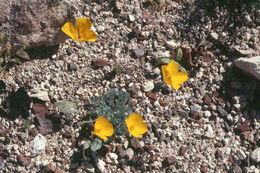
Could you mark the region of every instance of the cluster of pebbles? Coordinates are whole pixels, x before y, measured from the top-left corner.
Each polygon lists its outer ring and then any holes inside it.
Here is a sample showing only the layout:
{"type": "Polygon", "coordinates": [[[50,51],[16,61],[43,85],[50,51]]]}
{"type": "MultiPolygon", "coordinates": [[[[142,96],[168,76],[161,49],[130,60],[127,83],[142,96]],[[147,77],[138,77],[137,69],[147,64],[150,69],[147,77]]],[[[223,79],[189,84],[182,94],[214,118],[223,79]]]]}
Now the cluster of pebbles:
{"type": "Polygon", "coordinates": [[[56,52],[44,57],[49,52],[41,52],[44,54],[11,69],[7,78],[3,78],[0,82],[0,100],[2,107],[0,111],[0,172],[110,172],[215,172],[232,172],[236,173],[249,172],[259,173],[260,169],[260,112],[259,108],[260,100],[255,99],[260,87],[259,81],[246,75],[234,67],[233,62],[239,56],[230,48],[259,50],[259,27],[256,21],[258,14],[250,11],[241,13],[240,25],[231,17],[227,19],[228,25],[224,19],[230,10],[220,4],[201,3],[203,1],[172,1],[168,0],[143,2],[139,1],[117,0],[113,1],[80,1],[84,10],[83,16],[90,17],[100,38],[94,42],[79,43],[69,39],[58,47],[56,52]],[[95,96],[100,96],[112,89],[128,92],[131,98],[133,110],[143,116],[148,126],[148,132],[141,138],[135,138],[129,135],[125,136],[114,136],[104,143],[102,150],[95,152],[89,153],[87,159],[83,159],[81,150],[84,143],[84,137],[80,138],[83,119],[87,119],[88,111],[88,98],[95,96]],[[192,54],[194,66],[189,70],[189,80],[183,84],[180,90],[175,90],[166,85],[162,80],[161,69],[158,60],[163,57],[170,58],[174,50],[179,46],[194,49],[203,44],[207,49],[207,55],[192,54]],[[21,87],[32,98],[37,98],[53,113],[53,132],[40,135],[39,125],[34,119],[36,115],[31,106],[28,110],[29,117],[19,117],[11,118],[4,114],[10,112],[9,96],[21,87]],[[79,107],[79,112],[72,114],[55,113],[54,103],[61,100],[66,100],[77,103],[79,107]],[[143,21],[143,12],[147,8],[156,18],[150,24],[143,21]],[[26,129],[24,125],[29,119],[31,123],[26,129]],[[207,8],[215,10],[213,14],[208,12],[207,8]],[[116,73],[111,73],[115,67],[119,68],[116,73]],[[235,31],[230,32],[235,24],[235,31]]]}

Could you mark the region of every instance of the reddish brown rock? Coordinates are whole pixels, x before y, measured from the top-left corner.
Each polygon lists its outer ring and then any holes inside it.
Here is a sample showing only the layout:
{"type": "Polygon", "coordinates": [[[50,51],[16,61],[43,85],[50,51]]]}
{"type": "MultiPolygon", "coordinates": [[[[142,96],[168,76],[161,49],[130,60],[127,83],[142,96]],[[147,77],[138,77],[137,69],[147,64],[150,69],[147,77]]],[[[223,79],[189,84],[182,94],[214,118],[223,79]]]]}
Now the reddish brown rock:
{"type": "Polygon", "coordinates": [[[78,13],[80,9],[75,1],[65,0],[39,1],[10,0],[8,3],[5,1],[0,1],[0,12],[1,10],[0,21],[1,25],[0,27],[1,35],[8,41],[12,48],[14,50],[30,48],[40,46],[51,46],[56,45],[65,41],[68,37],[61,31],[61,27],[67,22],[70,21],[74,22],[75,20],[74,15],[78,13]]]}
{"type": "Polygon", "coordinates": [[[157,99],[156,95],[150,91],[147,93],[146,94],[146,95],[149,99],[151,103],[154,103],[157,99]]]}
{"type": "Polygon", "coordinates": [[[242,124],[237,127],[237,130],[241,132],[243,132],[247,130],[248,130],[249,126],[251,122],[250,120],[245,120],[242,124]]]}
{"type": "Polygon", "coordinates": [[[21,154],[17,156],[17,159],[19,162],[20,163],[24,166],[28,166],[30,164],[31,160],[31,158],[30,157],[26,157],[22,154],[21,154]]]}

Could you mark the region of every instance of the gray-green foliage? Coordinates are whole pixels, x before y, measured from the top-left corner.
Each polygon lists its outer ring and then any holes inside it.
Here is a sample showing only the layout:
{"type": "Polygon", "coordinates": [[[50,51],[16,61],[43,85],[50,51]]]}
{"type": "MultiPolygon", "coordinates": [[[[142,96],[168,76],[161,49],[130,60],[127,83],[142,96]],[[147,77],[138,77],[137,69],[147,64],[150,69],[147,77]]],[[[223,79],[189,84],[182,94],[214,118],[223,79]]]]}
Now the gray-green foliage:
{"type": "Polygon", "coordinates": [[[92,150],[90,151],[95,151],[99,150],[102,146],[102,144],[103,144],[101,139],[95,138],[95,140],[91,142],[92,141],[88,140],[84,143],[83,148],[83,158],[86,159],[87,157],[86,153],[84,152],[88,149],[92,150]]]}
{"type": "Polygon", "coordinates": [[[126,134],[127,132],[127,128],[125,122],[125,120],[127,117],[132,111],[130,104],[128,92],[111,90],[111,91],[101,97],[94,97],[90,99],[91,109],[89,112],[97,117],[102,116],[106,117],[113,125],[114,127],[114,133],[117,134],[126,134]]]}

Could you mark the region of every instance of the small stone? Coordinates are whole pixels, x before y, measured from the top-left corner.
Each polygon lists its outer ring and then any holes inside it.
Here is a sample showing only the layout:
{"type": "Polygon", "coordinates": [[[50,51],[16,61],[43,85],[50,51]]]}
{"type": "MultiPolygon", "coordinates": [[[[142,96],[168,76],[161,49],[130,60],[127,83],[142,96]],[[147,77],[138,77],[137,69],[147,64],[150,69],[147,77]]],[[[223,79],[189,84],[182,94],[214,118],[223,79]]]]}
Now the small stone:
{"type": "Polygon", "coordinates": [[[96,163],[98,168],[101,172],[106,172],[105,163],[104,161],[99,158],[98,158],[96,163]]]}
{"type": "Polygon", "coordinates": [[[233,169],[233,172],[236,173],[243,173],[242,169],[237,165],[235,165],[233,169]]]}
{"type": "Polygon", "coordinates": [[[207,173],[207,170],[205,165],[203,165],[200,167],[201,173],[207,173]]]}
{"type": "Polygon", "coordinates": [[[33,157],[34,155],[38,155],[41,151],[45,149],[46,141],[45,137],[43,135],[39,134],[34,138],[34,140],[32,142],[31,146],[32,148],[32,153],[33,157]]]}
{"type": "Polygon", "coordinates": [[[218,34],[214,32],[211,32],[210,35],[211,38],[216,41],[218,40],[218,34]]]}
{"type": "Polygon", "coordinates": [[[210,97],[207,95],[206,94],[203,98],[203,101],[209,106],[212,104],[211,101],[210,97]]]}
{"type": "Polygon", "coordinates": [[[95,168],[91,163],[87,162],[82,162],[82,164],[86,170],[87,172],[91,173],[95,173],[95,168]]]}
{"type": "Polygon", "coordinates": [[[129,144],[128,140],[127,142],[126,140],[123,145],[124,149],[127,149],[129,144]]]}
{"type": "Polygon", "coordinates": [[[99,32],[103,32],[105,29],[105,27],[101,25],[97,27],[97,31],[99,32]]]}
{"type": "Polygon", "coordinates": [[[0,156],[0,170],[4,168],[5,166],[3,158],[0,156]]]}
{"type": "Polygon", "coordinates": [[[153,81],[146,81],[143,85],[143,89],[145,92],[152,91],[150,90],[154,89],[154,85],[153,81]]]}
{"type": "Polygon", "coordinates": [[[252,152],[250,156],[252,160],[254,160],[256,162],[260,162],[260,147],[257,148],[252,152]]]}
{"type": "Polygon", "coordinates": [[[72,62],[68,64],[68,70],[71,71],[77,71],[78,69],[78,65],[72,62]]]}
{"type": "Polygon", "coordinates": [[[205,117],[209,118],[211,116],[211,112],[207,110],[204,112],[205,117]]]}
{"type": "Polygon", "coordinates": [[[135,17],[132,15],[130,14],[128,15],[129,19],[130,22],[134,22],[135,21],[135,17]]]}
{"type": "Polygon", "coordinates": [[[190,111],[191,115],[193,115],[198,112],[198,108],[195,106],[191,105],[190,107],[190,111]]]}
{"type": "Polygon", "coordinates": [[[138,48],[134,50],[134,52],[137,57],[141,57],[144,56],[145,53],[143,49],[142,48],[138,48]]]}
{"type": "Polygon", "coordinates": [[[135,149],[139,149],[142,148],[140,142],[137,138],[132,138],[130,142],[132,147],[135,149]]]}
{"type": "Polygon", "coordinates": [[[170,48],[170,49],[174,49],[178,47],[176,46],[178,46],[174,40],[171,40],[166,42],[166,46],[170,48]]]}
{"type": "Polygon", "coordinates": [[[69,48],[66,49],[67,54],[70,56],[72,53],[73,55],[73,49],[69,47],[69,48]]]}
{"type": "Polygon", "coordinates": [[[129,147],[126,151],[126,156],[128,156],[128,159],[131,160],[132,159],[134,155],[134,151],[130,148],[129,147]]]}
{"type": "Polygon", "coordinates": [[[163,160],[162,165],[163,163],[163,167],[168,167],[172,165],[176,164],[177,159],[173,156],[168,156],[170,157],[167,157],[163,160]]]}
{"type": "Polygon", "coordinates": [[[218,112],[220,113],[222,117],[226,117],[228,114],[228,112],[219,105],[217,107],[218,112]]]}
{"type": "Polygon", "coordinates": [[[199,129],[195,129],[193,133],[194,134],[198,136],[202,135],[201,134],[200,130],[199,129]]]}
{"type": "Polygon", "coordinates": [[[123,6],[123,3],[122,3],[117,0],[115,0],[114,3],[115,8],[118,10],[119,13],[123,8],[124,4],[123,6]]]}
{"type": "Polygon", "coordinates": [[[179,149],[181,150],[179,152],[180,156],[181,156],[185,154],[188,148],[183,146],[179,149]]]}
{"type": "Polygon", "coordinates": [[[210,139],[215,137],[213,129],[211,125],[209,124],[207,125],[206,125],[203,127],[207,129],[204,135],[205,137],[210,138],[210,139]]]}
{"type": "Polygon", "coordinates": [[[117,154],[113,153],[109,153],[108,156],[111,160],[115,160],[114,161],[118,159],[118,158],[117,154]]]}
{"type": "Polygon", "coordinates": [[[250,120],[245,120],[242,124],[237,127],[237,129],[239,132],[243,132],[247,130],[248,130],[249,126],[251,122],[250,120]]]}
{"type": "Polygon", "coordinates": [[[45,102],[50,102],[49,95],[48,97],[48,92],[46,90],[40,89],[31,89],[30,92],[31,92],[30,97],[32,98],[36,98],[45,102]]]}
{"type": "Polygon", "coordinates": [[[256,57],[246,58],[242,57],[235,60],[234,62],[235,66],[246,73],[247,73],[255,77],[256,79],[260,80],[260,56],[254,56],[256,57]]]}
{"type": "Polygon", "coordinates": [[[244,21],[247,25],[248,24],[252,23],[252,20],[249,14],[246,14],[244,17],[244,21]]]}
{"type": "Polygon", "coordinates": [[[159,51],[157,52],[153,52],[152,54],[156,59],[165,58],[170,58],[171,56],[170,51],[164,51],[166,52],[159,51]]]}
{"type": "Polygon", "coordinates": [[[25,157],[25,156],[21,154],[17,156],[17,160],[24,166],[28,166],[30,164],[31,160],[31,158],[29,157],[25,157]]]}
{"type": "Polygon", "coordinates": [[[56,166],[54,164],[50,163],[49,164],[45,166],[45,170],[47,171],[51,171],[55,172],[56,168],[56,166]]]}

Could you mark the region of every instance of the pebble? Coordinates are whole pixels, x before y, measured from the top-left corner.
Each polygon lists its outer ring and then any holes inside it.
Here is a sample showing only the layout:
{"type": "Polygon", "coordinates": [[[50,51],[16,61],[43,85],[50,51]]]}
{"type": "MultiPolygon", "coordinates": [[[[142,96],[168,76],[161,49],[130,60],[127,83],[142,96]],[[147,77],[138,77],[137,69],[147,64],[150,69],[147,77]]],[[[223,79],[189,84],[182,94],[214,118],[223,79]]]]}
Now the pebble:
{"type": "Polygon", "coordinates": [[[5,166],[3,158],[0,156],[0,170],[4,168],[5,166]]]}
{"type": "Polygon", "coordinates": [[[190,107],[190,111],[191,115],[193,115],[198,112],[198,108],[195,106],[191,105],[190,107]]]}
{"type": "Polygon", "coordinates": [[[25,156],[21,154],[17,156],[17,160],[24,166],[29,166],[29,165],[31,162],[31,158],[29,157],[23,157],[25,156]]]}
{"type": "Polygon", "coordinates": [[[78,65],[72,62],[68,64],[68,70],[70,71],[74,71],[78,70],[78,65]]]}
{"type": "Polygon", "coordinates": [[[31,89],[30,92],[31,92],[30,97],[32,98],[36,98],[43,101],[48,102],[50,102],[49,95],[48,97],[48,92],[46,90],[40,89],[31,89]]]}
{"type": "Polygon", "coordinates": [[[104,173],[107,172],[105,166],[105,162],[99,158],[98,157],[96,163],[99,170],[103,173],[104,171],[104,173]]]}
{"type": "Polygon", "coordinates": [[[95,173],[95,168],[91,163],[87,162],[82,162],[82,164],[86,170],[87,172],[91,173],[95,173]]]}
{"type": "Polygon", "coordinates": [[[213,32],[212,33],[211,31],[210,36],[213,40],[217,41],[219,36],[218,35],[217,33],[213,32]]]}
{"type": "Polygon", "coordinates": [[[207,110],[204,112],[205,117],[209,118],[211,116],[211,112],[207,110]]]}
{"type": "Polygon", "coordinates": [[[126,151],[126,155],[127,155],[129,160],[131,160],[132,159],[134,155],[134,151],[130,148],[129,147],[126,151]]]}
{"type": "Polygon", "coordinates": [[[34,138],[34,140],[33,140],[31,145],[32,149],[32,154],[33,156],[38,155],[41,151],[45,149],[46,141],[45,137],[43,135],[39,134],[34,138]]]}
{"type": "Polygon", "coordinates": [[[163,58],[170,58],[171,56],[170,51],[164,51],[166,52],[159,51],[157,52],[153,52],[152,55],[158,59],[163,58]]]}
{"type": "Polygon", "coordinates": [[[174,40],[169,40],[171,41],[166,41],[166,46],[170,48],[170,49],[174,49],[178,46],[174,40]]]}
{"type": "Polygon", "coordinates": [[[128,15],[129,19],[130,22],[134,22],[135,21],[135,17],[132,15],[130,14],[128,15]]]}
{"type": "Polygon", "coordinates": [[[127,142],[126,140],[123,145],[124,149],[127,149],[129,144],[128,140],[127,142]]]}
{"type": "Polygon", "coordinates": [[[224,117],[226,117],[228,114],[228,112],[219,105],[217,107],[218,112],[224,117]]]}
{"type": "Polygon", "coordinates": [[[117,161],[118,157],[117,154],[113,153],[109,153],[108,156],[111,160],[117,161]]]}
{"type": "Polygon", "coordinates": [[[152,91],[150,90],[154,89],[154,85],[153,81],[146,81],[143,85],[143,89],[145,92],[152,91]]]}
{"type": "Polygon", "coordinates": [[[143,49],[142,48],[138,48],[134,50],[135,55],[138,57],[142,57],[145,53],[143,49]]]}
{"type": "Polygon", "coordinates": [[[252,152],[250,156],[252,160],[254,160],[256,162],[260,162],[260,147],[257,148],[252,152]]]}
{"type": "Polygon", "coordinates": [[[210,139],[215,137],[213,129],[211,125],[209,124],[204,126],[204,130],[206,130],[204,136],[208,138],[210,138],[210,139]]]}

